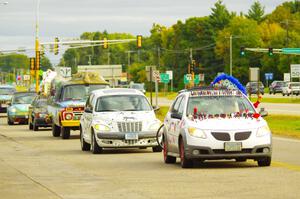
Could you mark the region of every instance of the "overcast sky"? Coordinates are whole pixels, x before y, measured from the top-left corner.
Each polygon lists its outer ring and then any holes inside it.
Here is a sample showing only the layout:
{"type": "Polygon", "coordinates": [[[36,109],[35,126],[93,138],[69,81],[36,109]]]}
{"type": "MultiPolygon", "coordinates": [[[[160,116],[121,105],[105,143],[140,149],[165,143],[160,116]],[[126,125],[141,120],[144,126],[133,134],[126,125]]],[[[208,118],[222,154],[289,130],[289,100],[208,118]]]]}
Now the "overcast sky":
{"type": "MultiPolygon", "coordinates": [[[[211,12],[211,8],[217,0],[40,0],[40,37],[42,41],[51,41],[57,36],[62,39],[73,38],[79,37],[82,32],[89,31],[101,31],[106,30],[109,32],[125,32],[135,34],[148,35],[153,23],[157,23],[168,26],[172,25],[178,20],[184,20],[190,17],[197,16],[208,16],[211,12]]],[[[35,21],[37,0],[0,0],[0,4],[7,1],[8,5],[0,5],[0,50],[5,49],[14,49],[20,47],[34,46],[35,21]]],[[[246,13],[251,5],[253,4],[254,0],[222,0],[230,11],[241,12],[246,13]]],[[[260,0],[261,4],[265,6],[266,13],[270,13],[277,6],[285,1],[282,0],[260,0]]]]}

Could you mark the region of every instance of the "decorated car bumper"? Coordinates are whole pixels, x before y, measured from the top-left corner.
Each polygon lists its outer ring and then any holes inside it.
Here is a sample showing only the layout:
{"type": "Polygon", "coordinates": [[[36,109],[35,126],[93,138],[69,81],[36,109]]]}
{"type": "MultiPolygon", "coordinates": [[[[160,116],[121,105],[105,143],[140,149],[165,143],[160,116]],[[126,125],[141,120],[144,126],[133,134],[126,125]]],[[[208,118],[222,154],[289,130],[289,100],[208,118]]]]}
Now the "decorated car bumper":
{"type": "Polygon", "coordinates": [[[115,132],[103,133],[97,133],[97,139],[96,139],[99,146],[106,148],[122,148],[143,147],[153,147],[158,146],[158,144],[156,140],[156,133],[155,131],[152,131],[148,132],[139,132],[129,133],[131,132],[125,133],[115,132]]]}
{"type": "Polygon", "coordinates": [[[271,156],[272,150],[272,143],[271,134],[259,137],[257,136],[255,131],[242,131],[240,132],[222,132],[218,133],[206,132],[207,138],[204,139],[191,136],[187,133],[186,140],[186,146],[185,150],[187,157],[192,158],[215,159],[221,159],[242,157],[253,158],[265,156],[271,156]]]}
{"type": "Polygon", "coordinates": [[[62,120],[61,123],[62,126],[65,127],[79,127],[80,125],[80,120],[62,120]]]}

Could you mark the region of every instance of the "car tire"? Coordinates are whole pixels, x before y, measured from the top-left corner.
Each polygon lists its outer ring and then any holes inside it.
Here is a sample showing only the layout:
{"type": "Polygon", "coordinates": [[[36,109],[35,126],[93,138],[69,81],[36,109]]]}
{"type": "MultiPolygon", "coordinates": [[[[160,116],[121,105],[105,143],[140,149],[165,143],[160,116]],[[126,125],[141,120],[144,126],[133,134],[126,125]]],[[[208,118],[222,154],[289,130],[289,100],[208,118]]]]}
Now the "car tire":
{"type": "Polygon", "coordinates": [[[176,157],[171,156],[167,155],[168,153],[167,141],[166,139],[162,139],[164,140],[163,145],[163,150],[164,162],[167,164],[172,164],[176,163],[176,157]]]}
{"type": "Polygon", "coordinates": [[[90,151],[91,145],[89,143],[85,142],[83,135],[82,129],[80,126],[80,137],[81,147],[82,151],[90,151]]]}
{"type": "Polygon", "coordinates": [[[32,123],[29,122],[29,126],[28,124],[29,128],[29,130],[33,130],[33,126],[32,123]]]}
{"type": "Polygon", "coordinates": [[[180,146],[179,144],[180,149],[179,151],[180,155],[180,159],[181,167],[184,168],[192,168],[193,166],[193,161],[190,159],[186,158],[183,139],[182,138],[179,140],[180,146]]]}
{"type": "Polygon", "coordinates": [[[286,96],[284,95],[286,94],[282,93],[283,96],[286,96]]]}
{"type": "Polygon", "coordinates": [[[15,123],[11,121],[9,117],[8,118],[7,122],[9,126],[10,125],[13,125],[15,123]]]}
{"type": "Polygon", "coordinates": [[[162,148],[159,146],[155,146],[157,147],[152,147],[152,151],[155,152],[162,152],[162,148]]]}
{"type": "Polygon", "coordinates": [[[257,162],[259,167],[264,167],[272,165],[271,164],[271,157],[264,157],[266,158],[258,159],[257,162]]]}
{"type": "Polygon", "coordinates": [[[92,131],[91,138],[91,150],[93,154],[99,154],[103,152],[103,151],[102,147],[99,146],[96,140],[94,133],[92,131]]]}
{"type": "Polygon", "coordinates": [[[53,137],[59,137],[61,132],[60,131],[60,127],[56,125],[53,123],[52,126],[52,133],[53,137]]]}
{"type": "Polygon", "coordinates": [[[70,137],[70,128],[65,127],[61,127],[60,131],[61,129],[61,133],[62,139],[69,139],[70,137]]]}
{"type": "Polygon", "coordinates": [[[33,131],[38,131],[39,127],[37,126],[35,121],[33,121],[33,131]]]}

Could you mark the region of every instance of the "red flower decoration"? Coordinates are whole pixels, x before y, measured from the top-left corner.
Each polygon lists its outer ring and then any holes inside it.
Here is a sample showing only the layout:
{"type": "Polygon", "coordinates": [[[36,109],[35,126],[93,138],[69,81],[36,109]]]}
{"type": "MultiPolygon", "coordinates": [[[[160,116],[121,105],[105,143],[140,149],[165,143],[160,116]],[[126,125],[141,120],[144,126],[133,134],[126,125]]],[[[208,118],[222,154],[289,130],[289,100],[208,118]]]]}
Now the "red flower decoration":
{"type": "Polygon", "coordinates": [[[258,113],[254,113],[253,116],[253,118],[258,119],[260,116],[260,114],[258,113]]]}

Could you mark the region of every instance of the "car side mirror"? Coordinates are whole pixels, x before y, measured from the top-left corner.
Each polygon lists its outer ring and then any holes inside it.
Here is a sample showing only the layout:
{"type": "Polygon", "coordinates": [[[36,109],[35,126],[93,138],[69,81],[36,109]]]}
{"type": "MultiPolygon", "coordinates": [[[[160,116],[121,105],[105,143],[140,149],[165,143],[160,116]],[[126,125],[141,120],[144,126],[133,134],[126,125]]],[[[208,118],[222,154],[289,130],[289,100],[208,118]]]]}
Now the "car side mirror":
{"type": "Polygon", "coordinates": [[[161,109],[159,108],[161,107],[156,106],[152,106],[154,111],[156,112],[161,109]]]}
{"type": "Polygon", "coordinates": [[[180,119],[182,119],[182,115],[177,113],[171,113],[171,118],[176,119],[182,120],[180,119]]]}
{"type": "Polygon", "coordinates": [[[265,117],[268,116],[268,112],[264,109],[266,108],[261,108],[259,112],[259,115],[260,113],[261,117],[265,117]]]}
{"type": "Polygon", "coordinates": [[[87,107],[86,109],[85,107],[85,112],[88,113],[92,113],[92,110],[91,109],[87,107]]]}

